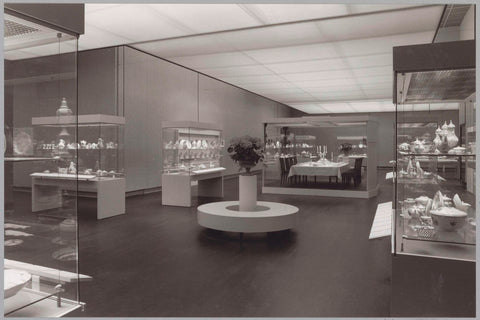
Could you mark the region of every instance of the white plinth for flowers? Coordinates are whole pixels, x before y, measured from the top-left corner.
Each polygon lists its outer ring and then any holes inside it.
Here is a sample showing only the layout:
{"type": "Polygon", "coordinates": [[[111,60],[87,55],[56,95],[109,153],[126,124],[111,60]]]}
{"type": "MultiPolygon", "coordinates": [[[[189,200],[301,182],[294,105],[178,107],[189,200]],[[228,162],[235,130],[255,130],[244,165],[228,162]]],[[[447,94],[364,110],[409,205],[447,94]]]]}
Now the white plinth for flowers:
{"type": "Polygon", "coordinates": [[[257,206],[257,179],[256,175],[239,175],[239,211],[254,211],[257,206]]]}

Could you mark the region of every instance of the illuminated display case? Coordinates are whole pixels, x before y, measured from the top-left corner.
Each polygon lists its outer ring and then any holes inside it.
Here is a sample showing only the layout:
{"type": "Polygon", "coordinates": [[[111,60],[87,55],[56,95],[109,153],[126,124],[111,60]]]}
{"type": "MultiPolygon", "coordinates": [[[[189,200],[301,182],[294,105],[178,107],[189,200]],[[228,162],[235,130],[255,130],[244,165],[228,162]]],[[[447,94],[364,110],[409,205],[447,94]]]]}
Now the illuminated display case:
{"type": "Polygon", "coordinates": [[[192,188],[192,181],[198,181],[197,195],[208,197],[223,197],[223,172],[225,168],[221,166],[221,162],[225,147],[225,143],[222,133],[222,127],[215,124],[184,121],[178,122],[162,122],[162,139],[163,143],[162,154],[163,159],[162,170],[162,204],[176,206],[191,206],[195,203],[192,188]]]}
{"type": "MultiPolygon", "coordinates": [[[[67,188],[57,188],[53,197],[41,197],[47,202],[56,201],[55,208],[36,212],[31,205],[31,199],[49,192],[49,187],[32,188],[31,175],[48,170],[57,171],[59,167],[78,167],[78,152],[41,149],[49,144],[58,146],[60,129],[51,127],[44,130],[53,132],[46,142],[40,144],[36,125],[32,125],[32,118],[55,115],[64,97],[69,103],[69,111],[76,115],[77,107],[77,35],[71,35],[48,27],[30,17],[26,21],[18,13],[5,9],[4,22],[4,64],[5,68],[4,105],[5,145],[4,170],[4,228],[5,232],[4,253],[4,317],[55,317],[62,316],[83,306],[79,299],[79,282],[92,278],[78,273],[77,180],[76,174],[70,177],[67,188]]],[[[75,117],[70,123],[68,135],[71,142],[77,140],[78,121],[75,117]]]]}
{"type": "MultiPolygon", "coordinates": [[[[473,180],[466,184],[464,178],[469,167],[473,169],[476,158],[474,134],[468,135],[469,131],[473,132],[474,124],[467,127],[467,141],[462,137],[460,121],[465,122],[465,114],[474,115],[474,105],[467,100],[475,91],[475,69],[462,67],[457,69],[443,67],[433,71],[397,72],[395,76],[397,85],[396,96],[396,175],[394,201],[395,216],[393,249],[395,254],[418,255],[422,256],[475,261],[475,235],[476,231],[475,196],[471,187],[473,180]],[[431,120],[419,123],[417,114],[423,114],[431,120]],[[459,116],[459,108],[464,108],[463,116],[459,116]]],[[[466,174],[470,179],[473,174],[466,174]]],[[[442,50],[443,44],[437,47],[442,50]]]]}
{"type": "MultiPolygon", "coordinates": [[[[189,124],[197,127],[167,127],[169,124],[165,124],[162,131],[163,141],[163,172],[167,174],[197,174],[220,171],[222,170],[221,163],[222,152],[225,147],[225,143],[222,137],[222,130],[217,129],[213,126],[197,123],[193,123],[189,124]]],[[[180,123],[170,123],[170,125],[183,125],[180,123]]]]}

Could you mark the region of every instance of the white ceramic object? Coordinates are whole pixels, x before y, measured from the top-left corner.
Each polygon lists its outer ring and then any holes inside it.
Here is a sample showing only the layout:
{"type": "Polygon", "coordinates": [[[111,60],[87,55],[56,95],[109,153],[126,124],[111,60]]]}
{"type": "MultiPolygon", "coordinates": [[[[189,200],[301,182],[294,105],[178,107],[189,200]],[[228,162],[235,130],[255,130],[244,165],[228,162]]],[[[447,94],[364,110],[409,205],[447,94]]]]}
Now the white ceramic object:
{"type": "Polygon", "coordinates": [[[439,134],[437,132],[435,139],[434,138],[433,142],[435,146],[435,148],[436,148],[441,145],[442,141],[442,140],[439,134]]]}
{"type": "Polygon", "coordinates": [[[239,201],[240,211],[254,211],[257,206],[257,180],[256,175],[239,175],[239,201]]]}
{"type": "Polygon", "coordinates": [[[453,148],[458,144],[459,140],[458,138],[453,131],[449,131],[446,138],[448,145],[449,148],[453,148]]]}
{"type": "Polygon", "coordinates": [[[22,270],[12,269],[4,269],[4,299],[10,298],[20,291],[31,279],[31,274],[27,272],[22,270]]]}
{"type": "Polygon", "coordinates": [[[435,230],[440,231],[455,231],[461,228],[465,223],[467,215],[466,213],[455,208],[451,207],[443,207],[436,210],[431,210],[430,212],[435,230]]]}
{"type": "Polygon", "coordinates": [[[56,114],[58,116],[68,116],[73,114],[72,110],[68,107],[67,103],[66,98],[62,98],[61,104],[59,108],[57,109],[56,114]]]}

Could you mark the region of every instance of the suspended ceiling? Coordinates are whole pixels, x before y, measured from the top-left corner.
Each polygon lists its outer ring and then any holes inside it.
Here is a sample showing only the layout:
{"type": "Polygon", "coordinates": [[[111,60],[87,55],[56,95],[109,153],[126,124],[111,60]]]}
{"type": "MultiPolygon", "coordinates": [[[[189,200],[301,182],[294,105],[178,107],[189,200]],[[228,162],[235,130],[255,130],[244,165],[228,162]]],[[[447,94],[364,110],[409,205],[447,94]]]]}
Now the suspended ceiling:
{"type": "MultiPolygon", "coordinates": [[[[392,98],[393,77],[392,66],[392,46],[431,43],[442,16],[444,5],[387,5],[325,4],[85,4],[86,19],[85,34],[79,38],[79,50],[126,44],[288,105],[308,113],[327,113],[393,111],[392,98]]],[[[24,55],[34,56],[34,52],[23,51],[24,55]]],[[[447,107],[438,104],[439,109],[447,107]]]]}

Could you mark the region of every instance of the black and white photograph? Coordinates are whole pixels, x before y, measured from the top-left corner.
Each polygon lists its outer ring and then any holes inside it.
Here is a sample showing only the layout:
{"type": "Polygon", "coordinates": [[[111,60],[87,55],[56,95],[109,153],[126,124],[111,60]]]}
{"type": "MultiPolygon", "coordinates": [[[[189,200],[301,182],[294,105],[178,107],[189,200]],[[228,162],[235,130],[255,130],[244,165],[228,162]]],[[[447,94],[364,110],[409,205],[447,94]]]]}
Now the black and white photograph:
{"type": "Polygon", "coordinates": [[[477,314],[476,237],[477,174],[476,169],[476,1],[304,1],[146,1],[124,0],[84,1],[2,1],[3,50],[3,105],[2,201],[3,208],[3,317],[8,318],[367,318],[475,318],[477,314]]]}

